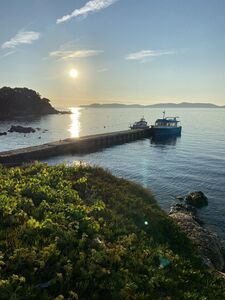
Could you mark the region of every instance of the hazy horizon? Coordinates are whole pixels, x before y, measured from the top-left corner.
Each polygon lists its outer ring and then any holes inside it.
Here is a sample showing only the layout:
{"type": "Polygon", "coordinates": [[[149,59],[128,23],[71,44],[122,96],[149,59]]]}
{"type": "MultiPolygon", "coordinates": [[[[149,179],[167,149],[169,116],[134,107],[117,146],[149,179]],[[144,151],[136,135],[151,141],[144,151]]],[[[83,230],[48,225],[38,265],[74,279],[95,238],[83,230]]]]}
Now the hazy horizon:
{"type": "Polygon", "coordinates": [[[38,0],[20,1],[9,0],[0,5],[0,26],[4,29],[0,37],[0,65],[1,69],[0,78],[1,86],[26,87],[36,90],[44,97],[49,98],[54,106],[65,106],[82,105],[94,103],[111,103],[136,104],[146,105],[171,102],[175,103],[186,102],[210,103],[218,105],[225,105],[225,42],[223,38],[225,31],[225,2],[221,0],[197,0],[184,1],[174,0],[169,1],[149,0],[76,0],[70,1],[54,0],[42,1],[38,0]]]}

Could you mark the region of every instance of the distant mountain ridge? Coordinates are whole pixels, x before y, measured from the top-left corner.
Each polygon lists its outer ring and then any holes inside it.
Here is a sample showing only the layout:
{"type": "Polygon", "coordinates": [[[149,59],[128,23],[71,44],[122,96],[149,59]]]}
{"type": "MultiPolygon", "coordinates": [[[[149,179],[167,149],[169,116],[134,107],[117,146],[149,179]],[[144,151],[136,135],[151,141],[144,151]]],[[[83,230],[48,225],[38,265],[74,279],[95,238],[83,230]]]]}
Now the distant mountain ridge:
{"type": "Polygon", "coordinates": [[[194,103],[186,102],[182,102],[180,103],[161,103],[149,105],[131,104],[110,103],[106,103],[102,104],[98,103],[94,103],[89,105],[83,105],[80,107],[99,108],[225,108],[225,106],[220,106],[210,103],[194,103]]]}

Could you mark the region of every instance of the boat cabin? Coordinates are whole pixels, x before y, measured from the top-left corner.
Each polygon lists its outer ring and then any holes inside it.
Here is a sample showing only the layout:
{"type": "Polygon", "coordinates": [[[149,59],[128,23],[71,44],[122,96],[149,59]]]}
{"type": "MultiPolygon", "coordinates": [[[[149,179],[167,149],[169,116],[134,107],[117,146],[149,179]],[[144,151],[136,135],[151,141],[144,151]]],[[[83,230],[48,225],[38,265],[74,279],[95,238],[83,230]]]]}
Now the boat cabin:
{"type": "Polygon", "coordinates": [[[178,121],[176,117],[172,118],[167,117],[162,119],[157,119],[155,123],[155,126],[158,127],[178,127],[178,123],[181,121],[178,121]]]}
{"type": "Polygon", "coordinates": [[[134,124],[129,126],[131,129],[148,129],[149,127],[146,120],[145,120],[143,116],[140,120],[140,121],[135,122],[134,124]]]}
{"type": "Polygon", "coordinates": [[[163,118],[159,119],[156,120],[155,125],[151,126],[152,130],[154,136],[163,136],[180,135],[181,133],[182,127],[179,125],[180,121],[177,120],[178,117],[165,117],[165,110],[163,113],[163,118]]]}

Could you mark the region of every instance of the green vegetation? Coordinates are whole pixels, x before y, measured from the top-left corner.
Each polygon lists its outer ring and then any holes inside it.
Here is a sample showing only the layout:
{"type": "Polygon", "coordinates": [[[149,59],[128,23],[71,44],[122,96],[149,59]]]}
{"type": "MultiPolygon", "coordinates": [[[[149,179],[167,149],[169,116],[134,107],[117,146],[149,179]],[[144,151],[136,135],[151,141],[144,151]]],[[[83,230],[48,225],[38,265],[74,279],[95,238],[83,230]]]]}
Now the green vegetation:
{"type": "Polygon", "coordinates": [[[59,112],[52,107],[49,100],[40,96],[40,94],[33,90],[26,88],[16,88],[4,87],[0,89],[0,105],[1,109],[0,114],[0,119],[4,119],[13,118],[17,116],[23,116],[36,115],[55,114],[59,112]]]}
{"type": "Polygon", "coordinates": [[[82,166],[66,167],[61,165],[54,167],[50,167],[44,164],[37,164],[26,167],[8,169],[0,167],[0,300],[30,299],[59,299],[130,299],[152,300],[163,299],[192,299],[200,300],[213,299],[225,299],[225,284],[223,280],[217,277],[196,258],[189,240],[179,231],[177,227],[157,205],[150,192],[135,184],[114,177],[101,169],[82,166]]]}

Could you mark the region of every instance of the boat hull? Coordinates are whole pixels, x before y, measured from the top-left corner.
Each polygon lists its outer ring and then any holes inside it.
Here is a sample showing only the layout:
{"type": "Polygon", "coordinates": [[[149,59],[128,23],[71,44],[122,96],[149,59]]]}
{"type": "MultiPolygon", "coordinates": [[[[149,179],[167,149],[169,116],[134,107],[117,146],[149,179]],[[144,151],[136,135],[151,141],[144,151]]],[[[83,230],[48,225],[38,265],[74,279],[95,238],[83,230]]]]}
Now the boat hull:
{"type": "Polygon", "coordinates": [[[181,126],[173,128],[174,127],[154,127],[153,125],[152,130],[153,136],[180,136],[181,134],[182,127],[181,126]]]}
{"type": "Polygon", "coordinates": [[[136,130],[137,129],[149,129],[149,126],[138,126],[133,125],[129,127],[131,128],[130,129],[136,130]]]}

